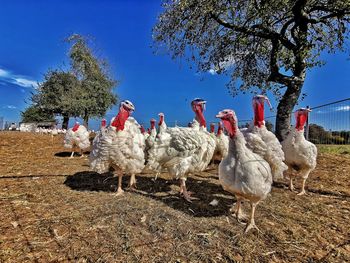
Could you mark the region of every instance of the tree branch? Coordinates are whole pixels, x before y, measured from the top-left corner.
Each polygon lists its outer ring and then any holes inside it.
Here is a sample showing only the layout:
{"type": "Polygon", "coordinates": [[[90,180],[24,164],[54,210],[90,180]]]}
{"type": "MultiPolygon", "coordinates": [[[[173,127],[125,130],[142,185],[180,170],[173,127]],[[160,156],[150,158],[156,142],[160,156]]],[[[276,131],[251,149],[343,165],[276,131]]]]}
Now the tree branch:
{"type": "Polygon", "coordinates": [[[295,45],[286,38],[280,34],[276,32],[270,30],[264,27],[260,24],[255,25],[251,27],[245,27],[232,24],[225,21],[219,18],[219,16],[212,13],[210,13],[210,17],[216,21],[217,23],[226,28],[242,33],[249,35],[271,40],[278,39],[287,49],[292,50],[295,48],[295,45]]]}
{"type": "Polygon", "coordinates": [[[279,44],[278,40],[273,40],[272,43],[272,47],[270,57],[270,70],[271,68],[270,74],[268,78],[268,81],[271,81],[283,84],[284,85],[288,86],[288,85],[292,80],[292,78],[286,75],[280,73],[279,70],[280,70],[278,64],[278,56],[279,44]]]}

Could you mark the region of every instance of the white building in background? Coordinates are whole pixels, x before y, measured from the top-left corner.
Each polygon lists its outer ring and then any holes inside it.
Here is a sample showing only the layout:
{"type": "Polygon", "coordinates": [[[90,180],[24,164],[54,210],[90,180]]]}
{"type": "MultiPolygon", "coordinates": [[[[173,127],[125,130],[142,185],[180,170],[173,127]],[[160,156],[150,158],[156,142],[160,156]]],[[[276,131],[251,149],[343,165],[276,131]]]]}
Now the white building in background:
{"type": "Polygon", "coordinates": [[[36,132],[34,131],[38,128],[42,128],[51,129],[55,126],[56,122],[54,121],[50,122],[24,122],[20,123],[19,130],[22,132],[36,132]]]}

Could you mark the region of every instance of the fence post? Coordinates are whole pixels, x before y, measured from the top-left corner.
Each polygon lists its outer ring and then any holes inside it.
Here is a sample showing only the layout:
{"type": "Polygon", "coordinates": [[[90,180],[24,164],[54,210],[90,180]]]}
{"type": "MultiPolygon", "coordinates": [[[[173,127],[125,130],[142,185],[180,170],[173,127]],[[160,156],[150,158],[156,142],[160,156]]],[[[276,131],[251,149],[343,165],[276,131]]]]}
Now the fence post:
{"type": "MultiPolygon", "coordinates": [[[[308,116],[306,123],[305,136],[306,140],[309,140],[309,118],[308,116]]],[[[308,109],[310,109],[310,107],[308,106],[305,107],[308,109]]]]}

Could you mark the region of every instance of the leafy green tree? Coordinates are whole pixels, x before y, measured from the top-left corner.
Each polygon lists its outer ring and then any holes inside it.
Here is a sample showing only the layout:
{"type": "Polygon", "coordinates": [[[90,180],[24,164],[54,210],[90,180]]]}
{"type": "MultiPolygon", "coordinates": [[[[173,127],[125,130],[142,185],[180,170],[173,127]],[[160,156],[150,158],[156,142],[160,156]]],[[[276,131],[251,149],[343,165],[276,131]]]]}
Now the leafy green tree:
{"type": "Polygon", "coordinates": [[[277,111],[276,126],[276,132],[279,139],[283,139],[286,131],[290,126],[290,118],[292,111],[300,96],[305,79],[307,70],[324,63],[320,58],[321,51],[333,52],[345,49],[345,43],[349,34],[350,0],[276,0],[272,1],[260,0],[168,0],[163,3],[164,10],[154,28],[153,36],[159,52],[166,48],[173,58],[185,57],[194,62],[200,72],[214,71],[219,74],[224,73],[231,75],[231,80],[228,86],[234,96],[239,92],[254,91],[258,88],[264,91],[269,89],[280,98],[277,111]]]}
{"type": "Polygon", "coordinates": [[[25,109],[25,111],[21,112],[22,123],[23,122],[34,122],[51,121],[55,121],[54,115],[52,113],[45,111],[41,108],[37,106],[33,105],[25,109]]]}
{"type": "Polygon", "coordinates": [[[268,120],[266,120],[265,125],[267,129],[268,130],[272,132],[274,131],[274,128],[273,123],[268,120]]]}
{"type": "Polygon", "coordinates": [[[32,95],[32,101],[37,105],[38,105],[46,111],[56,115],[62,115],[63,119],[62,128],[67,129],[69,120],[69,117],[75,117],[80,115],[81,110],[79,105],[80,101],[80,97],[81,91],[80,83],[74,74],[58,70],[51,70],[45,74],[44,81],[40,83],[36,93],[32,95]]]}
{"type": "Polygon", "coordinates": [[[79,100],[77,101],[75,106],[79,109],[79,114],[83,119],[87,128],[88,124],[89,118],[94,117],[100,117],[104,116],[107,110],[117,103],[117,96],[112,92],[117,83],[110,75],[106,60],[101,60],[96,57],[88,46],[87,39],[80,35],[75,34],[67,38],[67,42],[72,44],[69,54],[72,71],[79,81],[79,100]]]}

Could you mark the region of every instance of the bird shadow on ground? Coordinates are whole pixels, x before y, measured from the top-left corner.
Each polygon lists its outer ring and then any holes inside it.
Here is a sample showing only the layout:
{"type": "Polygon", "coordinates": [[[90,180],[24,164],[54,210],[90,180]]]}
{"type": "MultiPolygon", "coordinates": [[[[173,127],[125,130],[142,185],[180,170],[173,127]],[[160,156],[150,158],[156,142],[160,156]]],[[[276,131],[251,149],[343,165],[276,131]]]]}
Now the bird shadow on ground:
{"type": "MultiPolygon", "coordinates": [[[[222,190],[221,186],[210,182],[206,180],[198,180],[189,177],[186,182],[187,188],[192,191],[195,198],[191,203],[182,198],[179,193],[178,180],[168,180],[158,177],[156,181],[152,177],[140,176],[137,177],[137,189],[133,190],[125,188],[130,176],[123,176],[123,189],[125,189],[136,194],[159,201],[174,209],[195,217],[212,217],[224,215],[229,215],[229,208],[233,205],[234,197],[222,190]],[[215,199],[217,200],[217,204],[213,206],[209,204],[215,199]]],[[[100,174],[89,171],[84,172],[79,172],[66,178],[64,184],[74,190],[83,191],[96,191],[115,192],[117,188],[118,177],[112,177],[112,173],[100,174]]]]}
{"type": "MultiPolygon", "coordinates": [[[[72,153],[70,150],[70,152],[64,151],[66,152],[59,152],[54,154],[55,157],[64,157],[62,158],[70,157],[72,153]]],[[[76,156],[74,157],[79,156],[80,158],[81,154],[80,152],[74,152],[74,156],[76,156]]],[[[84,151],[83,153],[84,155],[88,155],[91,153],[88,151],[84,151]]]]}
{"type": "Polygon", "coordinates": [[[172,208],[178,210],[195,217],[212,217],[224,215],[229,215],[229,208],[232,206],[234,198],[222,189],[221,186],[210,182],[206,180],[200,180],[188,177],[186,183],[188,190],[192,192],[195,199],[189,202],[182,198],[179,192],[179,187],[175,189],[174,185],[178,186],[180,181],[176,180],[167,180],[159,178],[155,181],[145,177],[138,177],[138,189],[134,192],[162,202],[172,208]],[[215,199],[217,200],[217,204],[213,206],[209,204],[215,199]],[[164,186],[172,190],[167,191],[164,186]]]}
{"type": "MultiPolygon", "coordinates": [[[[310,193],[322,195],[327,196],[332,196],[341,199],[350,199],[350,195],[347,194],[343,192],[338,192],[326,190],[318,189],[314,189],[306,187],[305,190],[310,193]]],[[[272,186],[276,188],[284,189],[288,191],[289,191],[289,185],[288,183],[280,182],[275,182],[277,181],[273,182],[272,186]]],[[[297,191],[301,191],[299,187],[296,187],[297,191]]]]}

